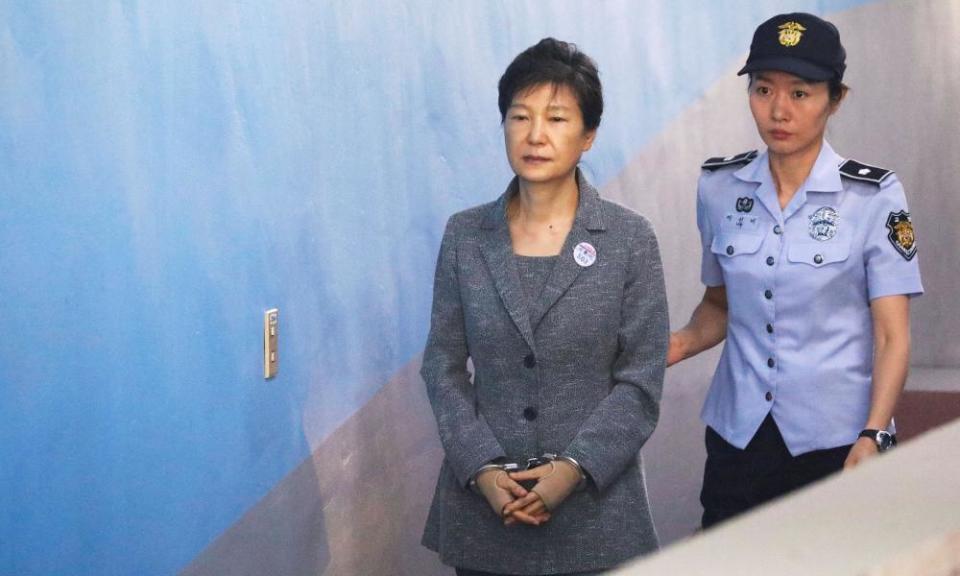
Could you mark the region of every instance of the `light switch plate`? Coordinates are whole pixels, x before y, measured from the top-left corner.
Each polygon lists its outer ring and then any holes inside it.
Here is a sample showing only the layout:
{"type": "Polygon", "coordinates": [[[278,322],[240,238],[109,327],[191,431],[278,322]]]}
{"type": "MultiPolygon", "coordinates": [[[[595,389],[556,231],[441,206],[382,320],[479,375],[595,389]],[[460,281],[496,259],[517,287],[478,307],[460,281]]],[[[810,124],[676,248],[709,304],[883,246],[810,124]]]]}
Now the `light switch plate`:
{"type": "Polygon", "coordinates": [[[278,309],[275,308],[264,311],[263,337],[264,363],[264,378],[267,379],[274,377],[278,369],[278,348],[279,314],[278,309]]]}

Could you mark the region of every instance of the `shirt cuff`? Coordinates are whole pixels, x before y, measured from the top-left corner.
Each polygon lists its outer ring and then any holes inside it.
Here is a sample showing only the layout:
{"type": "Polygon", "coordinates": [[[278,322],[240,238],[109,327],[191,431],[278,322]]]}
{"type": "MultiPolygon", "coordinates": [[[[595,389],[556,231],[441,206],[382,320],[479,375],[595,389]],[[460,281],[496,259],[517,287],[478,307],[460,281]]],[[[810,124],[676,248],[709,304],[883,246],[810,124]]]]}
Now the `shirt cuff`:
{"type": "Polygon", "coordinates": [[[923,294],[924,290],[919,275],[906,276],[871,279],[868,286],[868,295],[871,300],[885,296],[898,295],[904,295],[917,296],[923,294]]]}

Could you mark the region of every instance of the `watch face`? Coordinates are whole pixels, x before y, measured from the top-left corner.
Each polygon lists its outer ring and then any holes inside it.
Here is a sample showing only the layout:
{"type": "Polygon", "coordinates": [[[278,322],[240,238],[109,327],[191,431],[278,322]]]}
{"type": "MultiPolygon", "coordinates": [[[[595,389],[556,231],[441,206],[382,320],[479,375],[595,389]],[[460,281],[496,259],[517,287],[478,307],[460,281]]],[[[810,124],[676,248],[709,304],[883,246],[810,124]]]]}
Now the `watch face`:
{"type": "Polygon", "coordinates": [[[891,447],[893,442],[892,437],[888,432],[884,431],[878,431],[876,437],[876,443],[880,452],[883,452],[887,450],[891,447]]]}

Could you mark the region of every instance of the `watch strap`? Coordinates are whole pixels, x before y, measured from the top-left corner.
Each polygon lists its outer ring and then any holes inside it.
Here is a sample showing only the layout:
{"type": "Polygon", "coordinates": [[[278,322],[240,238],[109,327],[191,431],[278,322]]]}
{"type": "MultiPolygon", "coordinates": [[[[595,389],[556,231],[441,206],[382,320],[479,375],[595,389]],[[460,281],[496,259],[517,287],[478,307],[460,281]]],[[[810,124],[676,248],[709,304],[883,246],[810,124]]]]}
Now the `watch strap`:
{"type": "Polygon", "coordinates": [[[859,433],[858,438],[862,437],[869,438],[875,442],[879,451],[884,451],[897,445],[896,435],[883,430],[873,429],[864,429],[859,433]],[[886,434],[890,441],[889,445],[883,446],[880,440],[880,433],[886,434]]]}

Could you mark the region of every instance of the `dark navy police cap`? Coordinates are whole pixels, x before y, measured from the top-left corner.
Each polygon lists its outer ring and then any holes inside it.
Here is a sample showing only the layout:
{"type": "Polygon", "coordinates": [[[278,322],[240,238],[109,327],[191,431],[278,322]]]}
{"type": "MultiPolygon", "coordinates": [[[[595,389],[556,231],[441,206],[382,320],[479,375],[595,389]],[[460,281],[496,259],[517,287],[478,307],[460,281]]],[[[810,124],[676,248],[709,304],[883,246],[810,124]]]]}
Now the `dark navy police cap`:
{"type": "Polygon", "coordinates": [[[746,64],[737,75],[768,70],[783,71],[808,80],[819,81],[835,79],[842,80],[845,69],[845,50],[841,44],[838,30],[833,24],[809,13],[790,13],[775,16],[761,24],[755,31],[746,64]]]}

